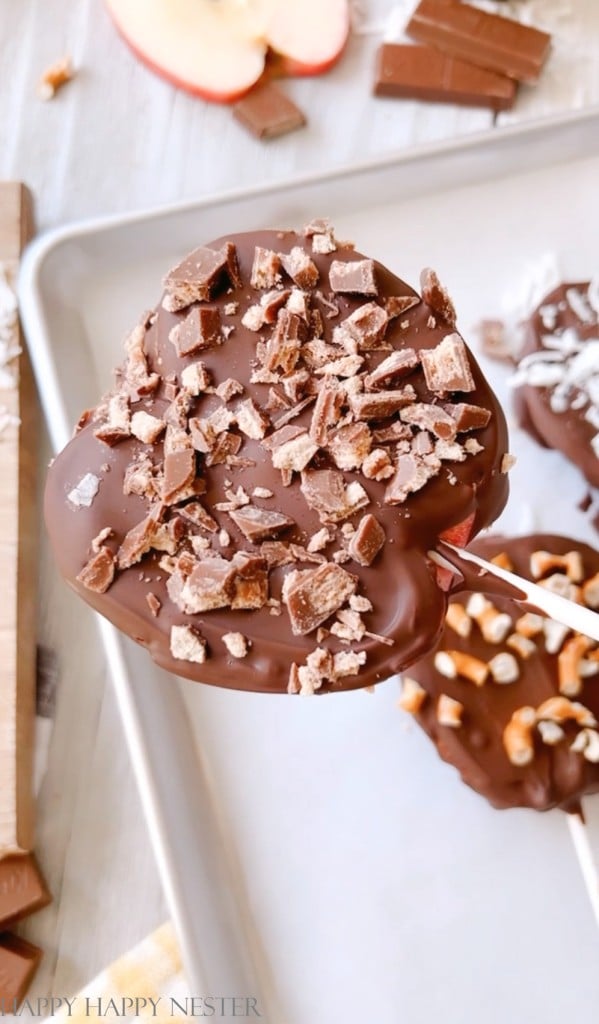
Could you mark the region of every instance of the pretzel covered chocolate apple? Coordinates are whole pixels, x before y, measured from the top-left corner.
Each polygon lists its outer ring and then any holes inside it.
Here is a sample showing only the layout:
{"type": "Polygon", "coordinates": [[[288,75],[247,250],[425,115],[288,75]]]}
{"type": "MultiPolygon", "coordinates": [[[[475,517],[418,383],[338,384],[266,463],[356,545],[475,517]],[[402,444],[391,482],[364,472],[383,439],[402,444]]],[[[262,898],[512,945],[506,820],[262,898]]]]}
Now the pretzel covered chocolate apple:
{"type": "Polygon", "coordinates": [[[507,499],[506,427],[501,409],[456,328],[454,306],[432,270],[422,273],[422,296],[381,265],[337,241],[327,221],[315,221],[302,232],[265,231],[227,236],[195,250],[166,275],[162,303],[131,330],[113,391],[81,419],[76,435],[50,467],[46,493],[46,519],[62,574],[86,601],[147,648],[158,663],[174,673],[217,685],[268,692],[321,692],[366,686],[390,676],[430,650],[442,627],[447,598],[426,553],[441,535],[460,544],[496,518],[507,499]]]}
{"type": "MultiPolygon", "coordinates": [[[[479,576],[474,593],[469,586],[450,596],[443,633],[434,651],[410,668],[404,679],[400,704],[414,715],[435,744],[441,757],[457,768],[465,782],[499,808],[524,806],[542,810],[557,806],[575,811],[583,794],[599,788],[599,649],[596,642],[534,611],[526,611],[506,594],[495,594],[479,576]]],[[[543,534],[516,538],[481,537],[470,546],[476,553],[588,608],[599,609],[599,553],[587,545],[568,538],[543,534]]]]}

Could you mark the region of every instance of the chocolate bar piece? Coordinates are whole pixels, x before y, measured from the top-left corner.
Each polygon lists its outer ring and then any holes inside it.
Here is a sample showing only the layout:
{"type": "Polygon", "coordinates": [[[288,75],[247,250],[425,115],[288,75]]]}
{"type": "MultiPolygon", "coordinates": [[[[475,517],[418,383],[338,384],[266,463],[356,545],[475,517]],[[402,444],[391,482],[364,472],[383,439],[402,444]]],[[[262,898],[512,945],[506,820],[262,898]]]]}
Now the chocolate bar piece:
{"type": "Polygon", "coordinates": [[[0,934],[0,1005],[3,1013],[13,1013],[19,1006],[31,982],[42,956],[42,950],[23,939],[8,933],[0,934]]]}
{"type": "Polygon", "coordinates": [[[434,46],[448,54],[523,82],[533,83],[537,81],[549,53],[551,38],[549,34],[506,18],[485,12],[466,3],[455,0],[421,0],[407,26],[406,32],[419,42],[434,46]]]}
{"type": "Polygon", "coordinates": [[[263,139],[275,137],[285,134],[305,125],[306,119],[303,113],[292,100],[273,84],[266,82],[255,87],[233,106],[233,113],[236,119],[257,137],[263,139]]]}
{"type": "Polygon", "coordinates": [[[47,905],[51,899],[36,861],[31,854],[8,855],[0,860],[0,927],[5,927],[13,924],[22,918],[47,905]]]}
{"type": "Polygon", "coordinates": [[[436,102],[449,102],[469,106],[487,107],[497,111],[510,109],[515,101],[517,83],[508,77],[451,57],[429,46],[386,43],[378,49],[374,91],[377,96],[420,99],[436,102]]]}

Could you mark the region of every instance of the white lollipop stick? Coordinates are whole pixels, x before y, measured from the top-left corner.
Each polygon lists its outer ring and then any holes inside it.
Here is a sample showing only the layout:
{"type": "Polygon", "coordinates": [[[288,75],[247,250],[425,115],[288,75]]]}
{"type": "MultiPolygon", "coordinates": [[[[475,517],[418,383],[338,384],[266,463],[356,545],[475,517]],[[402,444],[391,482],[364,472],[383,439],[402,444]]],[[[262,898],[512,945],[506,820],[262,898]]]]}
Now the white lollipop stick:
{"type": "Polygon", "coordinates": [[[475,564],[485,572],[508,583],[522,593],[522,597],[513,596],[517,602],[533,605],[550,618],[599,642],[599,614],[591,610],[500,567],[470,552],[441,541],[440,551],[428,551],[428,557],[439,566],[454,572],[459,570],[459,564],[455,566],[450,556],[446,558],[442,552],[446,551],[457,556],[461,560],[475,564]]]}

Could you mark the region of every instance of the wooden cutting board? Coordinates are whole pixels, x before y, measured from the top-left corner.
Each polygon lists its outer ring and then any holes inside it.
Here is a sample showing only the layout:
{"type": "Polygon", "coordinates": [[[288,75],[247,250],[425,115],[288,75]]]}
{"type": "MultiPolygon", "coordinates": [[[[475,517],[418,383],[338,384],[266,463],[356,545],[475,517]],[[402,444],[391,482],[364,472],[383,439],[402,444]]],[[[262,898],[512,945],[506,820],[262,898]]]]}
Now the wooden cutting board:
{"type": "MultiPolygon", "coordinates": [[[[30,850],[33,844],[33,811],[32,772],[35,705],[36,600],[37,582],[36,445],[39,428],[36,397],[28,355],[23,351],[8,364],[11,381],[6,387],[0,379],[0,424],[6,415],[14,419],[0,433],[0,857],[11,850],[30,850]]],[[[33,231],[31,195],[19,182],[0,183],[0,275],[6,273],[14,283],[22,250],[33,231]]],[[[22,345],[19,328],[16,340],[22,345]]]]}

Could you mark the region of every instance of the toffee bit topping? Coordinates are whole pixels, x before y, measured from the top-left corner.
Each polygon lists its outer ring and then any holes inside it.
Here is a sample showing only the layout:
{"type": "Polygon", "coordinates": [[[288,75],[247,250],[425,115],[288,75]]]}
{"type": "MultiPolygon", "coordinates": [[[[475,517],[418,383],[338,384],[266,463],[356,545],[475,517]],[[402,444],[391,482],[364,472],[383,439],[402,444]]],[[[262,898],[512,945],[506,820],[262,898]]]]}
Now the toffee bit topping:
{"type": "Polygon", "coordinates": [[[361,306],[340,325],[341,329],[349,334],[355,341],[360,349],[365,350],[376,348],[383,341],[389,320],[387,312],[380,306],[374,302],[370,302],[361,306]]]}
{"type": "Polygon", "coordinates": [[[266,431],[270,425],[270,421],[267,415],[259,409],[251,398],[250,398],[237,405],[234,411],[235,419],[240,430],[248,437],[258,440],[264,437],[266,431]]]}
{"type": "Polygon", "coordinates": [[[113,582],[115,574],[115,559],[110,549],[102,545],[86,564],[76,578],[80,582],[88,589],[101,594],[105,593],[113,582]]]}
{"type": "Polygon", "coordinates": [[[220,344],[223,340],[220,313],[218,309],[204,306],[194,306],[187,315],[184,320],[175,326],[169,333],[169,340],[175,347],[177,354],[180,358],[220,344]]]}
{"type": "Polygon", "coordinates": [[[170,650],[173,657],[178,660],[183,660],[195,663],[202,664],[206,661],[207,653],[207,643],[196,628],[188,625],[172,625],[170,635],[170,650]]]}
{"type": "Polygon", "coordinates": [[[441,284],[437,275],[434,270],[427,268],[421,272],[420,281],[423,301],[432,309],[434,313],[450,327],[455,327],[457,318],[454,305],[446,289],[441,284]]]}
{"type": "Polygon", "coordinates": [[[120,570],[126,569],[137,563],[151,548],[155,533],[163,515],[163,506],[158,505],[139,523],[128,531],[117,553],[117,565],[120,570]]]}
{"type": "Polygon", "coordinates": [[[358,469],[363,463],[370,451],[372,440],[371,431],[365,423],[360,422],[346,425],[333,434],[328,447],[335,463],[339,469],[348,470],[358,469]]]}
{"type": "Polygon", "coordinates": [[[149,607],[151,613],[153,617],[157,617],[159,613],[161,606],[161,602],[157,596],[152,592],[148,592],[146,595],[146,601],[149,607]]]}
{"type": "Polygon", "coordinates": [[[378,296],[378,289],[375,276],[375,267],[373,259],[366,259],[349,262],[335,260],[331,264],[329,272],[329,282],[331,290],[336,293],[359,294],[369,296],[378,296]]]}
{"type": "Polygon", "coordinates": [[[461,337],[457,334],[451,334],[445,337],[434,349],[425,349],[421,351],[421,361],[427,386],[432,392],[442,396],[448,392],[455,391],[467,392],[476,389],[470,366],[466,347],[461,337]]]}
{"type": "Polygon", "coordinates": [[[315,569],[290,572],[285,578],[283,590],[283,600],[287,607],[293,635],[306,635],[312,632],[334,613],[342,607],[356,589],[356,579],[341,567],[330,563],[326,563],[315,569]]]}
{"type": "Polygon", "coordinates": [[[208,301],[212,296],[225,276],[231,284],[240,284],[235,248],[231,243],[227,244],[217,251],[206,247],[200,247],[194,251],[168,273],[163,282],[166,293],[162,306],[169,312],[176,312],[196,302],[208,301]]]}
{"type": "Polygon", "coordinates": [[[160,382],[160,376],[154,372],[150,372],[144,347],[146,335],[146,327],[143,323],[137,325],[125,340],[126,361],[124,368],[124,384],[131,398],[134,399],[151,394],[157,389],[160,382]]]}

